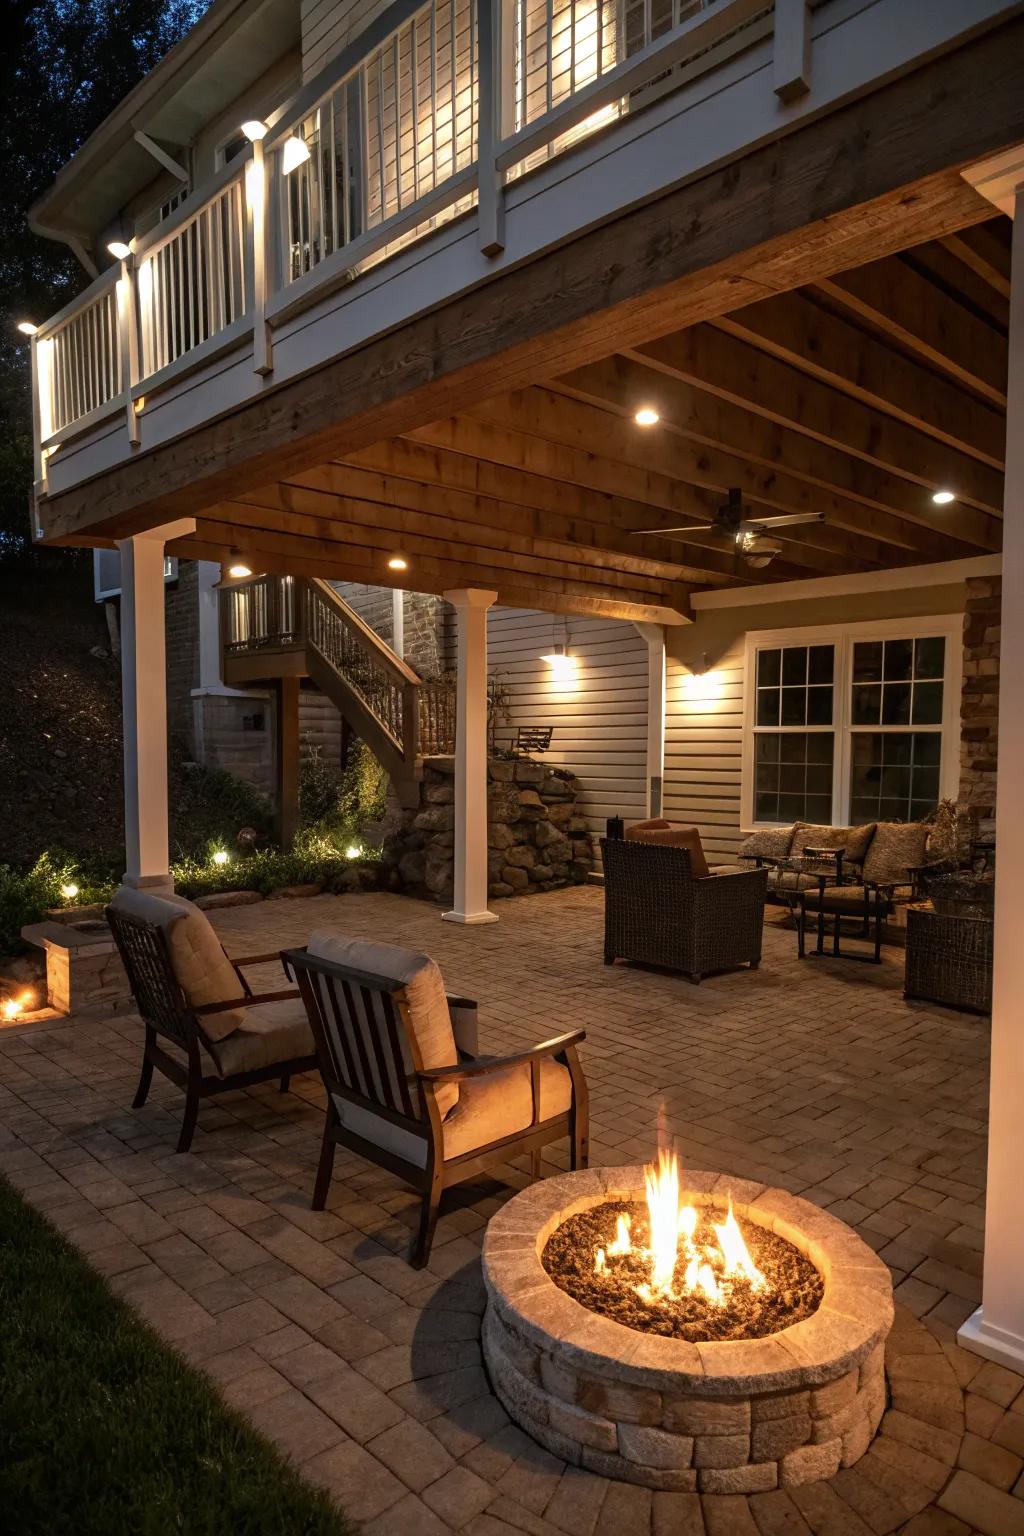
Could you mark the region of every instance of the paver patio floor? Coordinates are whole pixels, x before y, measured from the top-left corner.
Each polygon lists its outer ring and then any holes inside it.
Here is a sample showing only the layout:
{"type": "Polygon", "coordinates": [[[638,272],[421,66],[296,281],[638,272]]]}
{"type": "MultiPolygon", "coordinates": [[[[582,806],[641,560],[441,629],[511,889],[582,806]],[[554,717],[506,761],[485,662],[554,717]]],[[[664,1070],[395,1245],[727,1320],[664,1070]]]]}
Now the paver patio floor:
{"type": "MultiPolygon", "coordinates": [[[[1024,1379],[958,1349],[954,1331],[981,1298],[988,1022],[901,998],[901,954],[890,950],[881,969],[832,960],[797,962],[794,935],[770,923],[762,969],[709,979],[697,989],[682,977],[601,963],[601,892],[592,887],[501,902],[499,924],[469,929],[440,922],[438,908],[385,893],[271,902],[212,913],[229,951],[241,955],[302,942],[318,926],[417,946],[437,957],[449,988],[481,1000],[481,1049],[503,1052],[584,1026],[594,1164],[639,1162],[653,1155],[660,1115],[685,1163],[781,1184],[849,1221],[892,1267],[899,1307],[889,1371],[892,1406],[871,1452],[828,1484],[743,1496],[653,1493],[567,1467],[512,1426],[491,1392],[481,1364],[479,1244],[487,1219],[528,1177],[513,1166],[448,1197],[427,1271],[414,1272],[403,1259],[418,1201],[395,1177],[339,1151],[328,1211],[308,1209],[323,1117],[320,1081],[306,1076],[285,1096],[268,1086],[203,1105],[191,1155],[173,1154],[183,1096],[158,1076],[146,1107],[131,1111],[142,1033],[134,1016],[63,1021],[0,1031],[0,1169],[88,1255],[151,1324],[217,1381],[225,1394],[376,1536],[505,1535],[640,1536],[868,1536],[905,1528],[920,1536],[1024,1533],[1024,1379]]],[[[272,966],[252,980],[280,984],[272,966]]]]}

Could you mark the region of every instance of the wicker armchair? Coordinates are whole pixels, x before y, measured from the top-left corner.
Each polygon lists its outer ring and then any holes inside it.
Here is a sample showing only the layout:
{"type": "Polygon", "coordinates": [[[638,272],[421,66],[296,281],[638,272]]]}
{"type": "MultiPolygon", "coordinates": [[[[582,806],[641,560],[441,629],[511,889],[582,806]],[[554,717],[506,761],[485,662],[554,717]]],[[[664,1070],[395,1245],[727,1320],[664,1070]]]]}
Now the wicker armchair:
{"type": "Polygon", "coordinates": [[[682,971],[696,984],[704,975],[744,965],[754,969],[760,964],[767,871],[759,869],[713,874],[697,879],[692,873],[688,849],[655,845],[628,839],[603,839],[602,844],[605,892],[605,964],[624,958],[682,971]]]}
{"type": "Polygon", "coordinates": [[[409,1259],[416,1269],[427,1264],[443,1191],[491,1166],[529,1153],[534,1178],[540,1176],[542,1148],[568,1137],[571,1169],[588,1167],[588,1100],[586,1083],[575,1047],[586,1038],[584,1030],[571,1031],[507,1057],[476,1056],[476,1002],[446,994],[436,963],[418,952],[323,931],[312,934],[307,948],[282,952],[286,972],[297,979],[314,1038],[328,1105],[312,1208],[324,1209],[338,1144],[397,1174],[422,1195],[420,1222],[409,1259]]]}

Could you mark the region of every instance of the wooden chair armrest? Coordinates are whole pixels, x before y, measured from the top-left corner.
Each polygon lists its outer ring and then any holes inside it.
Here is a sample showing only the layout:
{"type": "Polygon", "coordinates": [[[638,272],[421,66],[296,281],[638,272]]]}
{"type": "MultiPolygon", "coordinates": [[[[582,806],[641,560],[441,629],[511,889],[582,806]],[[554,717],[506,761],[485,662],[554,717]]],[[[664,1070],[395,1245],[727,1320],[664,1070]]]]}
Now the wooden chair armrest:
{"type": "Polygon", "coordinates": [[[226,1011],[237,1008],[244,1008],[266,1003],[300,998],[299,989],[288,989],[271,993],[243,995],[237,999],[193,1007],[191,1011],[199,1017],[226,1011]]]}
{"type": "Polygon", "coordinates": [[[453,1082],[486,1076],[519,1065],[528,1064],[547,1056],[554,1056],[576,1045],[586,1038],[585,1030],[576,1030],[554,1038],[523,1052],[503,1057],[480,1057],[468,1062],[460,1063],[447,1067],[421,1070],[417,1075],[425,1081],[440,1083],[453,1082]]]}
{"type": "Polygon", "coordinates": [[[236,969],[253,965],[281,961],[281,951],[277,950],[269,953],[240,957],[228,956],[232,964],[236,969]]]}
{"type": "Polygon", "coordinates": [[[479,1004],[477,1000],[454,994],[446,993],[446,998],[449,1008],[478,1008],[479,1004]]]}

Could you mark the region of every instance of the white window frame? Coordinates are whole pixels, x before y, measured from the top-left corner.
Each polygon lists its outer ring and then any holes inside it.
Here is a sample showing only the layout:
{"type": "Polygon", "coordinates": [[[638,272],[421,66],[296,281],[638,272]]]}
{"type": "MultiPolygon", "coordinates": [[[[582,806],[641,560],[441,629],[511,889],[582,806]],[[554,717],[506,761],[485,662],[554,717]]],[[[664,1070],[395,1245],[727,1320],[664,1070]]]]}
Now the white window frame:
{"type": "MultiPolygon", "coordinates": [[[[832,825],[848,826],[851,781],[852,737],[855,731],[874,728],[852,726],[850,709],[854,644],[864,641],[907,638],[941,637],[946,641],[939,786],[939,798],[958,799],[960,775],[960,717],[963,653],[963,613],[954,613],[842,624],[797,626],[778,630],[747,631],[745,645],[743,729],[740,808],[742,829],[747,832],[790,823],[754,821],[754,751],[756,696],[756,666],[758,650],[792,646],[835,645],[835,661],[832,727],[806,727],[824,733],[831,729],[834,739],[832,801],[832,825]]],[[[905,733],[936,728],[909,725],[884,727],[885,731],[905,733]]]]}

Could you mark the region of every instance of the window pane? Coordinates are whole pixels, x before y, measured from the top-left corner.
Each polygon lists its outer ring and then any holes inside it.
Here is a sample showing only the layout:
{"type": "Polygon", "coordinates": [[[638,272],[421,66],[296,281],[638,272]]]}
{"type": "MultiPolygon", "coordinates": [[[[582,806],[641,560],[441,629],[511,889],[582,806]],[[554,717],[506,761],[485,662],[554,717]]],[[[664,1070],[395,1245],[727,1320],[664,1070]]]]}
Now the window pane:
{"type": "Polygon", "coordinates": [[[854,664],[853,677],[854,683],[880,681],[882,676],[882,642],[857,642],[854,647],[854,664]]]}
{"type": "Polygon", "coordinates": [[[783,726],[798,726],[806,723],[806,688],[783,687],[782,694],[781,722],[783,726]]]}
{"type": "Polygon", "coordinates": [[[807,759],[808,763],[827,764],[830,769],[833,761],[833,738],[831,734],[823,733],[815,733],[809,735],[807,739],[807,759]]]}
{"type": "Polygon", "coordinates": [[[806,769],[804,764],[795,764],[783,764],[779,770],[779,784],[780,792],[802,794],[805,789],[806,769]]]}
{"type": "Polygon", "coordinates": [[[883,688],[882,711],[882,724],[887,725],[904,725],[910,723],[910,705],[911,685],[907,683],[887,683],[883,688]]]}
{"type": "Polygon", "coordinates": [[[758,656],[757,683],[758,687],[777,686],[780,680],[781,652],[777,649],[759,651],[758,656]]]}
{"type": "Polygon", "coordinates": [[[760,726],[777,726],[779,722],[779,712],[780,690],[776,688],[757,689],[757,719],[756,723],[760,726]]]}
{"type": "Polygon", "coordinates": [[[812,646],[809,651],[809,658],[808,679],[811,684],[832,684],[834,677],[834,647],[830,645],[812,646]]]}
{"type": "Polygon", "coordinates": [[[773,763],[763,763],[756,766],[756,788],[758,792],[776,791],[778,787],[779,771],[777,764],[773,763]]]}
{"type": "Polygon", "coordinates": [[[755,819],[760,822],[790,822],[801,820],[830,824],[832,817],[832,764],[834,739],[831,733],[807,733],[795,731],[778,735],[755,734],[754,756],[755,768],[755,819]]]}
{"type": "Polygon", "coordinates": [[[871,820],[904,821],[915,819],[934,810],[939,794],[939,756],[941,752],[940,732],[879,732],[853,734],[851,782],[851,820],[855,823],[871,820]]]}
{"type": "Polygon", "coordinates": [[[913,693],[913,713],[912,724],[941,724],[943,709],[943,682],[915,682],[913,693]]]}
{"type": "Polygon", "coordinates": [[[807,738],[801,734],[785,734],[779,738],[780,754],[780,759],[783,763],[806,762],[807,758],[806,749],[807,738]]]}
{"type": "Polygon", "coordinates": [[[909,640],[886,640],[884,647],[884,659],[883,676],[885,680],[909,680],[912,674],[913,656],[913,642],[909,640]]]}
{"type": "Polygon", "coordinates": [[[802,685],[806,683],[807,675],[807,647],[790,647],[783,650],[782,669],[782,679],[783,685],[802,685]]]}
{"type": "Polygon", "coordinates": [[[776,794],[760,794],[756,795],[755,812],[755,819],[759,822],[774,822],[778,820],[778,798],[776,794]]]}
{"type": "Polygon", "coordinates": [[[880,719],[882,687],[876,684],[856,685],[853,690],[852,709],[852,724],[857,725],[879,724],[880,719]]]}
{"type": "Polygon", "coordinates": [[[929,637],[916,640],[914,673],[916,678],[942,678],[944,674],[945,639],[941,637],[929,637]]]}
{"type": "Polygon", "coordinates": [[[831,687],[815,686],[809,688],[807,692],[807,723],[814,725],[826,725],[832,723],[832,711],[833,691],[831,687]]]}
{"type": "Polygon", "coordinates": [[[779,759],[780,737],[776,735],[758,735],[755,739],[756,748],[755,753],[755,762],[760,763],[778,763],[779,759]]]}

